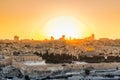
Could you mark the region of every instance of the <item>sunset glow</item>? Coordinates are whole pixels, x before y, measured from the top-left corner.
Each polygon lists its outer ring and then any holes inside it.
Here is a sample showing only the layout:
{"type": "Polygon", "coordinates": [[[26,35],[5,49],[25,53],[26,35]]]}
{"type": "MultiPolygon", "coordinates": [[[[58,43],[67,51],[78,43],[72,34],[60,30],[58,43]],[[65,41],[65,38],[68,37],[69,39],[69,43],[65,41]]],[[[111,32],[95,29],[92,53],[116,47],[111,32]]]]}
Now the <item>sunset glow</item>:
{"type": "Polygon", "coordinates": [[[47,30],[49,35],[54,36],[56,38],[62,37],[60,36],[62,35],[66,35],[67,39],[69,37],[77,38],[81,36],[84,30],[83,29],[83,25],[80,23],[81,22],[73,17],[67,16],[60,16],[55,18],[54,18],[47,22],[45,28],[45,30],[47,30]]]}
{"type": "Polygon", "coordinates": [[[8,0],[0,0],[0,39],[13,39],[14,34],[15,35],[17,35],[21,38],[19,39],[27,39],[44,40],[45,38],[49,39],[51,37],[49,36],[54,36],[56,38],[60,37],[62,35],[66,35],[66,37],[84,38],[94,33],[96,35],[96,39],[103,38],[107,38],[116,39],[120,37],[120,0],[34,0],[8,0]]]}

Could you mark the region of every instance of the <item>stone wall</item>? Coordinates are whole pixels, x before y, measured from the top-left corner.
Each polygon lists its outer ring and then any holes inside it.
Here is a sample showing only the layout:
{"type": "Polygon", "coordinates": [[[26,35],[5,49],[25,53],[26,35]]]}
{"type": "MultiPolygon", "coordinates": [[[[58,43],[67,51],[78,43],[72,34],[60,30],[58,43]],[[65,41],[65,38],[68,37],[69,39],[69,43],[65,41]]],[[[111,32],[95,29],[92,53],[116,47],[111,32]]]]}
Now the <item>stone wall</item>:
{"type": "Polygon", "coordinates": [[[8,65],[12,65],[12,59],[10,58],[6,58],[0,61],[0,67],[3,67],[8,65]]]}
{"type": "Polygon", "coordinates": [[[26,61],[42,61],[42,58],[35,55],[19,55],[21,56],[17,56],[16,55],[15,60],[19,62],[26,61]]]}

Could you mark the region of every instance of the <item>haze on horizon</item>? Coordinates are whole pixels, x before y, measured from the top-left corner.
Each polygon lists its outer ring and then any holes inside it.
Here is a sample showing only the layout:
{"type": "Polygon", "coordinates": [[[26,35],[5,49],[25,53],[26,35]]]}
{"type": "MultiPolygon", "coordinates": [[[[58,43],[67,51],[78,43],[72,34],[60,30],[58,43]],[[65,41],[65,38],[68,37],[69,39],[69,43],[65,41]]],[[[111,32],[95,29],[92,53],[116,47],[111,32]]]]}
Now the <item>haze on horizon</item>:
{"type": "Polygon", "coordinates": [[[89,32],[85,32],[87,33],[79,36],[83,37],[91,35],[91,33],[94,33],[97,39],[98,38],[110,38],[114,39],[116,38],[120,38],[120,0],[0,0],[0,39],[4,39],[9,38],[7,39],[12,39],[14,35],[17,35],[21,37],[19,38],[40,39],[49,38],[51,34],[49,34],[49,31],[45,30],[45,26],[48,22],[57,17],[62,16],[71,16],[77,19],[80,23],[84,24],[86,28],[85,29],[89,32]]]}

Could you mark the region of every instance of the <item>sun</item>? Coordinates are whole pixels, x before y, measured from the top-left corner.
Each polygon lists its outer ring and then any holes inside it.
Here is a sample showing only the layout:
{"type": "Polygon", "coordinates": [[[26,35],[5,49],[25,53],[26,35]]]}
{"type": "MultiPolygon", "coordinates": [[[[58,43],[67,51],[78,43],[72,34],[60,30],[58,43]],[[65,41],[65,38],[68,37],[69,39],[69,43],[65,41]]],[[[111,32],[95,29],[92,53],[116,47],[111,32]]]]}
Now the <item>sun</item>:
{"type": "Polygon", "coordinates": [[[45,26],[45,30],[48,32],[46,33],[50,35],[48,36],[54,36],[55,38],[59,38],[62,36],[60,35],[65,35],[67,38],[72,37],[73,38],[77,38],[81,36],[84,30],[81,23],[80,22],[80,21],[73,17],[69,16],[58,16],[60,17],[56,17],[48,21],[45,26]]]}

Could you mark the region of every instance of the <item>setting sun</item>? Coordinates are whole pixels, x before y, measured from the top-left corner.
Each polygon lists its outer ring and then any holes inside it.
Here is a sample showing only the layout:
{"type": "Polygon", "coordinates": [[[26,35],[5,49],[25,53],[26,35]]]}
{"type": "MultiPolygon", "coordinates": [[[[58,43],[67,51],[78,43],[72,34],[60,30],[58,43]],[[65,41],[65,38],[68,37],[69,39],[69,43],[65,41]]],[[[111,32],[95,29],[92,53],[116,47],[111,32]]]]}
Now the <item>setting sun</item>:
{"type": "Polygon", "coordinates": [[[82,34],[83,36],[83,30],[84,32],[82,24],[81,25],[80,21],[73,17],[67,16],[60,16],[55,18],[54,18],[48,21],[45,27],[46,29],[44,30],[46,30],[50,33],[47,33],[51,36],[55,36],[53,37],[58,38],[62,36],[60,35],[66,35],[67,39],[69,37],[77,38],[81,36],[82,34]]]}

